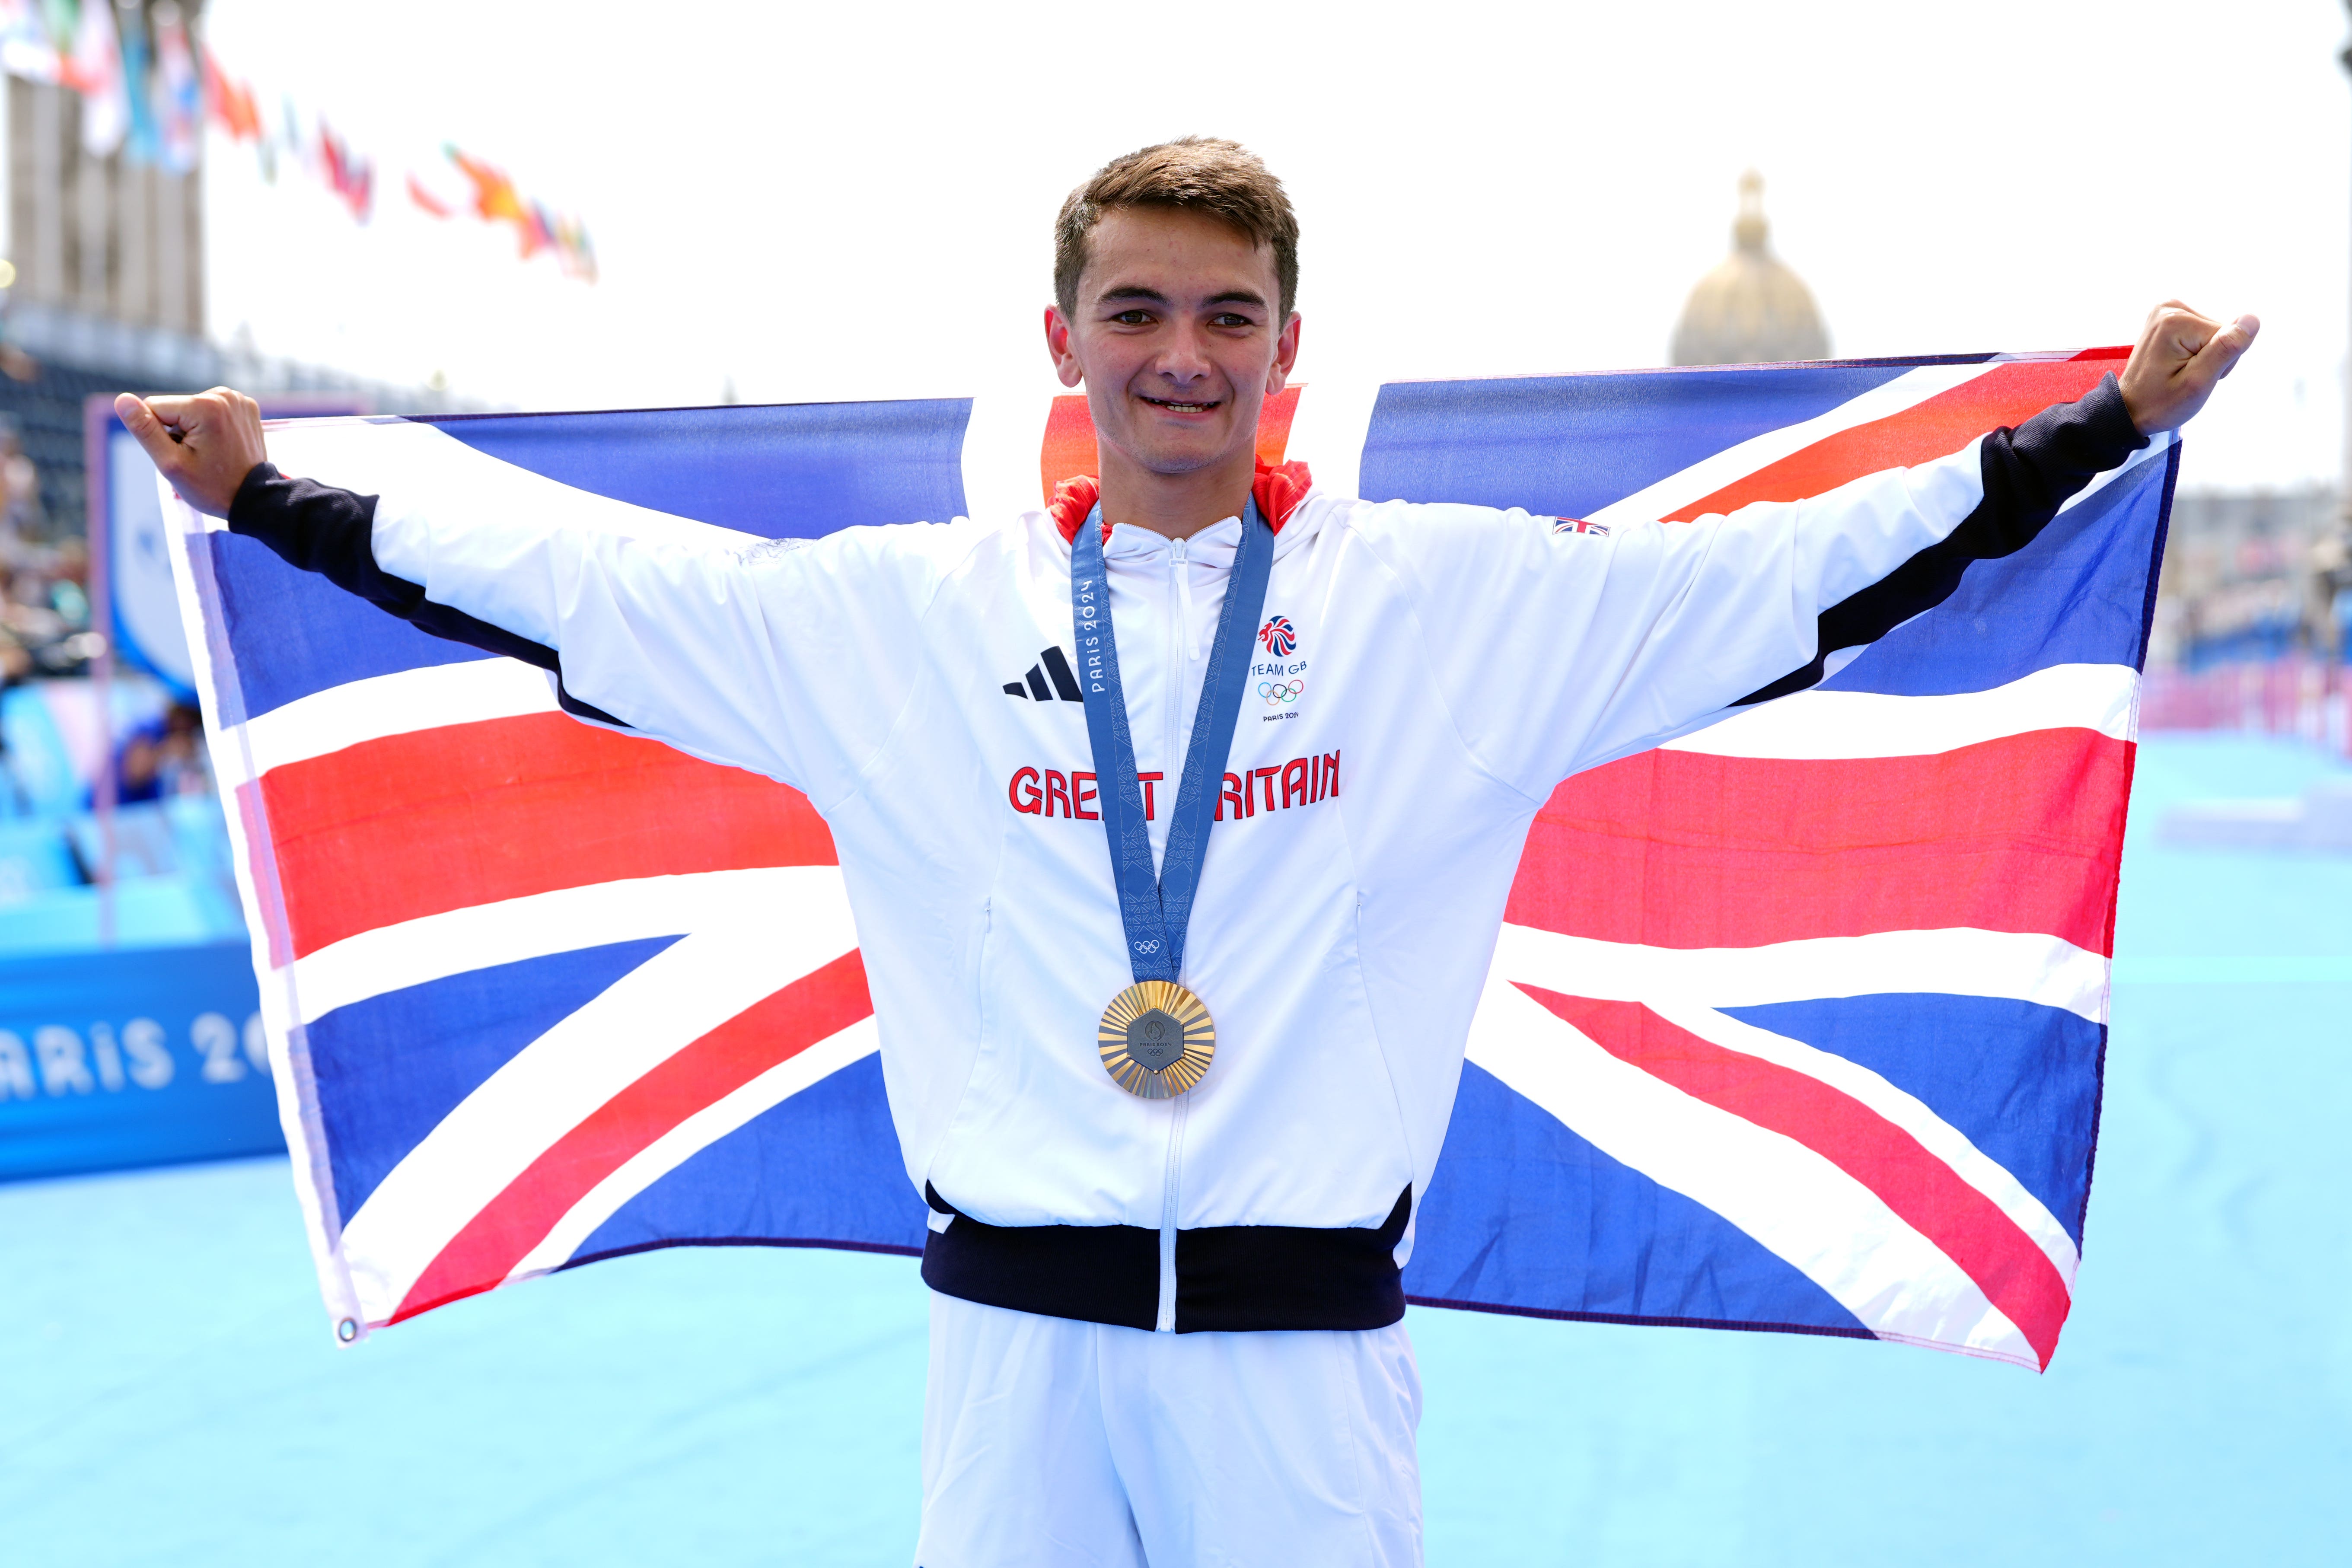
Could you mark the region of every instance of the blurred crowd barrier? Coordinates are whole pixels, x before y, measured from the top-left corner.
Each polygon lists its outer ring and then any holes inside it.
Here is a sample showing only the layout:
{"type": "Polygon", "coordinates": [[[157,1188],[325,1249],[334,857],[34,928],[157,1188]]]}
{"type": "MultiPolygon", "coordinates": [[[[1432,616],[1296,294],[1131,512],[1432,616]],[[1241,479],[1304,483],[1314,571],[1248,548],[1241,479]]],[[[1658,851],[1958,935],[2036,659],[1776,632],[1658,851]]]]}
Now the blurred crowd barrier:
{"type": "Polygon", "coordinates": [[[274,1152],[284,1147],[247,945],[239,942],[58,952],[0,960],[0,1181],[274,1152]]]}
{"type": "Polygon", "coordinates": [[[2338,756],[2352,755],[2352,670],[2340,662],[2300,654],[2288,654],[2273,659],[2220,665],[2204,668],[2151,668],[2144,676],[2139,728],[2143,731],[2228,731],[2299,738],[2338,756]]]}
{"type": "Polygon", "coordinates": [[[2148,664],[2200,670],[2299,654],[2342,659],[2352,630],[2352,524],[2334,487],[2310,486],[2286,490],[2182,491],[2175,497],[2151,632],[2148,664]]]}
{"type": "Polygon", "coordinates": [[[222,805],[207,772],[194,714],[153,678],[120,672],[105,683],[87,676],[18,679],[0,689],[0,1181],[269,1152],[284,1147],[222,805]],[[117,800],[98,799],[110,769],[117,800]]]}
{"type": "Polygon", "coordinates": [[[0,959],[106,948],[243,942],[246,934],[230,859],[226,822],[207,769],[196,715],[150,678],[118,674],[107,686],[87,677],[26,680],[0,689],[0,959]],[[101,813],[97,784],[109,767],[114,771],[116,802],[101,813]]]}
{"type": "Polygon", "coordinates": [[[170,581],[152,466],[108,437],[115,427],[102,394],[53,414],[78,421],[95,462],[78,466],[90,526],[44,506],[47,479],[0,416],[0,1181],[269,1152],[284,1147],[222,803],[211,776],[170,581]]]}

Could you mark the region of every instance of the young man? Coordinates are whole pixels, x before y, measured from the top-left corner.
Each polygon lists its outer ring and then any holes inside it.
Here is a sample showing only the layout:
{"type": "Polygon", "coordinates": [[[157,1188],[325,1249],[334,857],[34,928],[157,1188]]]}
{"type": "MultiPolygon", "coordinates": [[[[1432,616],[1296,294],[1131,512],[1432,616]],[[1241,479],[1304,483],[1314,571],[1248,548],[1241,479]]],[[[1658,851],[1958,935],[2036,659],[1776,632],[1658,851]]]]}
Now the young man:
{"type": "Polygon", "coordinates": [[[1561,777],[1645,746],[1753,693],[1809,684],[1836,644],[1864,640],[1918,608],[1921,552],[1969,558],[2017,549],[2091,478],[2198,409],[2258,328],[2158,307],[2120,380],[1925,467],[1864,479],[1817,500],[1592,537],[1515,510],[1359,500],[1254,464],[1258,412],[1297,360],[1296,224],[1278,182],[1234,143],[1192,139],[1119,158],[1073,194],[1061,215],[1046,342],[1065,385],[1087,387],[1101,468],[1043,513],[840,532],[809,544],[698,553],[451,500],[357,496],[271,468],[253,403],[231,392],[121,402],[118,411],[187,500],[423,627],[553,668],[569,707],[803,788],[834,829],[880,1023],[886,1078],[908,1175],[934,1211],[923,1276],[934,1290],[921,1564],[1417,1563],[1416,1381],[1398,1275],[1446,1126],[1470,1021],[1528,823],[1561,777]],[[1010,700],[1001,681],[1046,646],[1069,647],[1084,703],[1010,700]],[[1238,711],[1258,644],[1305,668],[1278,722],[1238,711]],[[1037,809],[1042,768],[1065,780],[1066,812],[1037,809]]]}

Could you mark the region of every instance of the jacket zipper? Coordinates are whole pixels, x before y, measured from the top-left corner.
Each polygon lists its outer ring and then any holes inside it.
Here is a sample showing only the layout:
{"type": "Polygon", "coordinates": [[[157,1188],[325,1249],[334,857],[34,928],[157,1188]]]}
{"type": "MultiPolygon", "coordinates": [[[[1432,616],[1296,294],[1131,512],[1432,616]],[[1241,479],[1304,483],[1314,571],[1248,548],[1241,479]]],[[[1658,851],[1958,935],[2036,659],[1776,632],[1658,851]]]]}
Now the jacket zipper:
{"type": "MultiPolygon", "coordinates": [[[[1185,539],[1171,540],[1169,608],[1171,636],[1167,644],[1167,721],[1163,768],[1171,783],[1181,778],[1183,757],[1181,695],[1190,674],[1190,662],[1183,656],[1192,633],[1183,612],[1189,603],[1188,552],[1185,539]]],[[[1155,1331],[1173,1332],[1177,1283],[1175,1259],[1181,1143],[1188,1098],[1181,1095],[1171,1100],[1159,1243],[1159,1286],[1155,1331]]],[[[1162,796],[1172,804],[1175,791],[1171,788],[1162,796]]]]}

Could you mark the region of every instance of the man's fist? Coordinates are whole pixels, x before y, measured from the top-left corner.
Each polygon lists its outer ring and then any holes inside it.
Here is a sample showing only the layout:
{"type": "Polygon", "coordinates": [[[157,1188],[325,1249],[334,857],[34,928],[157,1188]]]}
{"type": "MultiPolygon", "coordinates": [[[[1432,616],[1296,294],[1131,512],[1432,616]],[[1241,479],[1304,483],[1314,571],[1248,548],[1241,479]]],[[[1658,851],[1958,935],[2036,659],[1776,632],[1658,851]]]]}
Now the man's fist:
{"type": "Polygon", "coordinates": [[[2143,437],[2178,428],[2200,410],[2219,382],[2229,374],[2261,329],[2257,317],[2244,314],[2226,328],[2173,299],[2153,309],[2119,380],[2126,408],[2143,437]]]}
{"type": "Polygon", "coordinates": [[[258,407],[253,399],[223,386],[199,395],[147,398],[123,394],[115,400],[115,412],[184,500],[207,514],[225,517],[244,479],[267,455],[258,407]]]}

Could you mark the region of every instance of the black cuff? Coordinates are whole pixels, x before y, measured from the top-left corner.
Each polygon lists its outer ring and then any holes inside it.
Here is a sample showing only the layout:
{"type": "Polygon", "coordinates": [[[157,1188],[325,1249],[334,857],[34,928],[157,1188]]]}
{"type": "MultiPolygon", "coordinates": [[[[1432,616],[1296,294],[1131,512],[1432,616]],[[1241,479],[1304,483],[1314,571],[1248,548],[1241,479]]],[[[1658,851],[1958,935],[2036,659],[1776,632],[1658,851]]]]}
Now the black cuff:
{"type": "Polygon", "coordinates": [[[2095,439],[2106,443],[2106,458],[2100,469],[2119,465],[2128,454],[2147,447],[2152,438],[2138,432],[2129,414],[2116,374],[2111,371],[2074,405],[2084,416],[2085,426],[2095,439]]]}
{"type": "Polygon", "coordinates": [[[2016,489],[2013,503],[2028,515],[2037,515],[2046,506],[2052,512],[2096,475],[2122,465],[2132,453],[2147,446],[2150,439],[2136,430],[2114,373],[2110,373],[2078,401],[2049,407],[2019,426],[2006,442],[1989,441],[1988,487],[2005,477],[2016,489]]]}
{"type": "MultiPolygon", "coordinates": [[[[257,537],[271,528],[287,503],[291,482],[284,478],[272,463],[265,461],[256,464],[242,479],[226,516],[232,531],[257,537]]],[[[373,498],[352,498],[355,500],[373,501],[373,498]]]]}
{"type": "Polygon", "coordinates": [[[413,619],[425,601],[422,586],[384,574],[373,559],[372,545],[373,520],[378,499],[281,475],[271,463],[263,462],[248,472],[233,500],[227,518],[231,531],[257,539],[293,566],[328,577],[331,582],[404,619],[413,619]]]}

